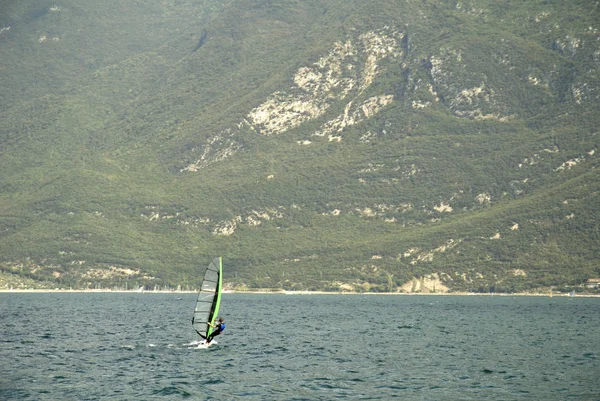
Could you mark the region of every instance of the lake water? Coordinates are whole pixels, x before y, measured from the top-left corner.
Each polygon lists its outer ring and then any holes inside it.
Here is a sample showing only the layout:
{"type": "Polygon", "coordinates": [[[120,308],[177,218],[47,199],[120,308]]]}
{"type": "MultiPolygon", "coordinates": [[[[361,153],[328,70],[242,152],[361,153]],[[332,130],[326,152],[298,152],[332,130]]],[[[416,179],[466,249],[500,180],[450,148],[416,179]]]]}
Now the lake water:
{"type": "Polygon", "coordinates": [[[467,296],[305,295],[225,294],[221,308],[228,328],[212,347],[200,350],[189,345],[198,338],[190,326],[195,294],[39,293],[0,293],[0,400],[336,400],[536,400],[600,400],[600,298],[467,296]]]}

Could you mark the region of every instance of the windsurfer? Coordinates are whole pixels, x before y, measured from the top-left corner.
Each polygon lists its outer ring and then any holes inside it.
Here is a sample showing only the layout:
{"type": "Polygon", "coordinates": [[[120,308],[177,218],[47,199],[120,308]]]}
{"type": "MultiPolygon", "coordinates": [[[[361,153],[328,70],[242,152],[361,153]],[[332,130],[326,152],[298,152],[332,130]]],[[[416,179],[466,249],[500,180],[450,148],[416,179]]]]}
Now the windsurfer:
{"type": "Polygon", "coordinates": [[[223,318],[219,316],[218,323],[213,325],[210,322],[206,322],[214,329],[216,329],[207,337],[206,341],[206,344],[210,344],[214,337],[221,334],[225,329],[226,326],[223,318]]]}

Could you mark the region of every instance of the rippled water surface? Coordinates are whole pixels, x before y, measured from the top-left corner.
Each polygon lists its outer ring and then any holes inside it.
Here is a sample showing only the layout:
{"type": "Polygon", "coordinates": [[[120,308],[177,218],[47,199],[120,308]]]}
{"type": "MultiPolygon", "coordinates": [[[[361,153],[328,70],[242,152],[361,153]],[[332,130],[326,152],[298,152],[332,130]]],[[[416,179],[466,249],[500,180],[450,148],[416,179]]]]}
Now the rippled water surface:
{"type": "Polygon", "coordinates": [[[143,400],[147,399],[240,400],[385,400],[397,398],[407,400],[437,400],[600,399],[600,299],[555,297],[327,295],[224,295],[222,311],[228,325],[225,332],[210,349],[198,349],[189,345],[198,339],[190,325],[195,294],[31,293],[0,293],[0,400],[143,400]]]}

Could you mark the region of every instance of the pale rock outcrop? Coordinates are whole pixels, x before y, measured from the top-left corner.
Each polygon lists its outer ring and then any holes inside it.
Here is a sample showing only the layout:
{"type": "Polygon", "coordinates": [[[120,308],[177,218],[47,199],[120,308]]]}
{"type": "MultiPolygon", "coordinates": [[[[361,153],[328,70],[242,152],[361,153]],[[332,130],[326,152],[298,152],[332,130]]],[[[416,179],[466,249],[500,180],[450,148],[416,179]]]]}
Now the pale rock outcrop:
{"type": "MultiPolygon", "coordinates": [[[[379,64],[382,59],[402,54],[398,43],[405,35],[387,27],[375,31],[371,31],[361,34],[356,42],[351,39],[335,43],[331,51],[311,65],[299,68],[292,79],[292,85],[287,89],[274,92],[263,102],[249,112],[233,131],[229,129],[209,138],[202,149],[200,158],[179,171],[194,172],[233,155],[242,147],[233,137],[243,130],[249,130],[265,135],[278,135],[297,127],[302,123],[322,116],[334,102],[342,101],[354,90],[358,91],[346,106],[343,114],[322,126],[317,132],[316,136],[326,136],[330,142],[339,142],[343,139],[339,134],[345,127],[356,124],[375,115],[394,100],[392,95],[383,95],[374,96],[353,107],[355,102],[364,90],[370,86],[380,70],[379,64]],[[362,68],[357,68],[360,59],[362,68]]],[[[296,142],[302,145],[309,145],[310,141],[305,140],[296,142]]]]}
{"type": "Polygon", "coordinates": [[[203,147],[201,156],[195,162],[180,170],[180,172],[186,171],[195,172],[210,165],[223,160],[233,155],[241,149],[241,145],[236,141],[231,138],[232,136],[231,130],[225,130],[219,134],[207,139],[203,147]]]}
{"type": "Polygon", "coordinates": [[[449,204],[442,203],[439,204],[441,205],[437,205],[433,207],[437,212],[444,213],[450,213],[454,210],[453,209],[449,204]]]}
{"type": "Polygon", "coordinates": [[[426,262],[432,262],[436,254],[446,252],[446,251],[455,247],[462,242],[462,238],[458,240],[450,239],[448,241],[436,248],[432,250],[426,251],[422,251],[417,248],[412,248],[407,251],[402,255],[406,258],[413,257],[409,264],[414,265],[419,263],[426,262]]]}
{"type": "Polygon", "coordinates": [[[473,83],[475,75],[469,70],[469,64],[464,62],[462,52],[456,49],[442,48],[438,54],[430,58],[429,62],[432,84],[432,89],[425,95],[426,91],[417,91],[421,85],[416,85],[413,101],[413,108],[421,108],[429,105],[426,100],[417,98],[421,96],[426,96],[436,102],[441,98],[449,99],[447,106],[457,117],[478,120],[488,120],[507,121],[514,116],[506,114],[506,106],[499,102],[497,92],[501,92],[501,88],[492,88],[483,75],[477,86],[459,88],[457,83],[473,83]]]}
{"type": "Polygon", "coordinates": [[[228,236],[233,234],[237,228],[238,225],[242,220],[241,216],[238,216],[228,221],[219,222],[217,226],[213,229],[212,234],[222,236],[228,236]]]}
{"type": "Polygon", "coordinates": [[[384,107],[393,102],[393,95],[382,95],[369,98],[360,105],[352,109],[353,102],[348,103],[345,108],[344,113],[334,119],[327,122],[318,130],[312,135],[319,136],[324,136],[342,132],[345,128],[359,123],[375,115],[384,107]]]}
{"type": "MultiPolygon", "coordinates": [[[[275,92],[263,103],[251,111],[246,119],[257,131],[264,135],[280,134],[298,126],[303,122],[322,116],[334,101],[343,100],[357,85],[360,93],[370,86],[378,72],[378,62],[386,57],[400,52],[396,41],[404,36],[386,29],[379,32],[371,31],[359,36],[362,46],[356,46],[351,40],[335,43],[332,51],[312,65],[300,68],[293,78],[294,86],[283,92],[275,92]],[[356,71],[356,57],[366,57],[361,76],[356,71]]],[[[369,99],[361,104],[358,109],[350,113],[352,101],[347,104],[344,115],[335,119],[330,125],[337,127],[316,134],[322,136],[341,130],[344,126],[354,124],[377,113],[380,108],[391,102],[391,96],[382,96],[369,99]]]]}
{"type": "Polygon", "coordinates": [[[445,293],[449,291],[449,288],[440,280],[440,276],[436,273],[432,273],[420,278],[414,278],[410,280],[398,288],[403,292],[414,293],[445,293]]]}
{"type": "Polygon", "coordinates": [[[491,201],[491,195],[487,193],[480,193],[482,194],[478,194],[475,198],[475,200],[481,204],[486,203],[490,203],[491,201]]]}

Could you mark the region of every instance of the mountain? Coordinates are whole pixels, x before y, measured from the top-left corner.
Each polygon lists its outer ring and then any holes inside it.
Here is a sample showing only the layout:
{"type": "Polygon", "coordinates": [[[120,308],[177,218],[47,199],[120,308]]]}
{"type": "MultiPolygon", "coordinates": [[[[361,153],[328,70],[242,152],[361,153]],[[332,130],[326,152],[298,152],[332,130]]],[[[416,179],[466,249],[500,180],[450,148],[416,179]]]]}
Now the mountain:
{"type": "Polygon", "coordinates": [[[3,2],[0,19],[0,287],[116,288],[159,287],[191,289],[198,285],[198,270],[216,255],[223,255],[227,288],[278,288],[297,290],[418,292],[423,291],[513,292],[575,288],[600,275],[599,190],[598,158],[600,115],[600,4],[587,1],[492,1],[222,0],[33,2],[3,2]]]}

